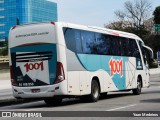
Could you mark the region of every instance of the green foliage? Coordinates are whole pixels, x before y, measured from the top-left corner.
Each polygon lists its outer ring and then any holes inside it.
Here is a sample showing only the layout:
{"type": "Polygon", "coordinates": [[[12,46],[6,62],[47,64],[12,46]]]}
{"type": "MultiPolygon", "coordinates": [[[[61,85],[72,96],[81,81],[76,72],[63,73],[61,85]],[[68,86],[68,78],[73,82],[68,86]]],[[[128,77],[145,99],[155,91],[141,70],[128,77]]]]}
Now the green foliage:
{"type": "Polygon", "coordinates": [[[140,26],[139,28],[133,27],[127,27],[123,28],[119,27],[120,28],[116,27],[118,28],[114,28],[114,30],[118,30],[131,33],[135,34],[144,40],[145,44],[146,42],[148,46],[148,39],[147,38],[149,37],[150,33],[151,32],[147,30],[144,26],[140,26]]]}
{"type": "Polygon", "coordinates": [[[135,34],[141,38],[145,41],[146,37],[146,36],[150,35],[150,31],[148,31],[145,27],[141,26],[143,27],[139,27],[138,29],[134,27],[127,27],[123,30],[126,32],[132,33],[135,34]]]}
{"type": "Polygon", "coordinates": [[[156,35],[155,38],[154,42],[152,43],[154,43],[154,47],[156,52],[159,51],[160,51],[160,35],[156,35]]]}
{"type": "MultiPolygon", "coordinates": [[[[155,24],[160,24],[160,6],[156,7],[153,13],[155,19],[144,17],[146,14],[150,15],[150,11],[146,11],[146,8],[150,8],[150,3],[145,2],[144,0],[136,0],[136,4],[134,3],[129,2],[129,1],[125,3],[125,10],[123,10],[128,12],[126,13],[122,12],[124,11],[120,11],[120,10],[115,12],[117,17],[118,17],[120,21],[117,21],[105,26],[107,28],[123,31],[135,34],[137,35],[144,41],[145,45],[146,45],[152,48],[154,53],[154,58],[156,58],[157,54],[156,56],[157,51],[160,51],[160,33],[151,31],[154,29],[152,28],[154,25],[155,24]],[[137,13],[139,12],[141,13],[142,11],[142,14],[144,10],[144,16],[137,13]],[[137,9],[131,9],[133,8],[139,8],[137,9]],[[128,15],[131,15],[129,18],[128,15]],[[153,24],[153,19],[154,21],[154,23],[153,24]],[[137,21],[134,20],[137,19],[137,21]],[[131,19],[134,18],[133,20],[131,19]],[[139,2],[140,1],[140,5],[139,2]],[[139,11],[137,12],[135,11],[139,11]],[[144,4],[141,4],[142,3],[144,4]],[[126,18],[128,19],[125,19],[126,18]]],[[[151,67],[157,66],[153,63],[153,65],[151,62],[151,67]]]]}
{"type": "Polygon", "coordinates": [[[154,17],[154,20],[155,24],[160,24],[160,6],[156,7],[156,8],[153,13],[154,17]]]}
{"type": "Polygon", "coordinates": [[[3,56],[7,56],[8,54],[8,45],[7,45],[1,49],[0,50],[0,55],[3,56]]]}
{"type": "MultiPolygon", "coordinates": [[[[157,34],[155,34],[154,39],[152,42],[154,51],[155,53],[155,57],[158,50],[159,52],[160,50],[160,33],[157,32],[157,34]]],[[[154,17],[154,24],[160,24],[160,6],[159,6],[157,7],[156,7],[153,13],[154,17]]]]}

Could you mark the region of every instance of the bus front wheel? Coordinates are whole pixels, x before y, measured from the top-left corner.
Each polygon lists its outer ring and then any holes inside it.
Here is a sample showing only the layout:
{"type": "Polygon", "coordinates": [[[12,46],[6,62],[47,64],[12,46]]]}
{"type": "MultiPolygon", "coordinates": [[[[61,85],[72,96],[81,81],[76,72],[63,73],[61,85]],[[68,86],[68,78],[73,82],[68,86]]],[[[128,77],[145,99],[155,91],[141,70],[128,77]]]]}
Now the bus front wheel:
{"type": "Polygon", "coordinates": [[[141,94],[142,84],[141,80],[138,78],[137,83],[137,88],[132,90],[134,95],[140,95],[141,94]]]}
{"type": "Polygon", "coordinates": [[[91,93],[89,97],[90,101],[93,102],[97,102],[99,98],[100,94],[100,88],[98,82],[95,80],[93,80],[91,86],[91,93]]]}

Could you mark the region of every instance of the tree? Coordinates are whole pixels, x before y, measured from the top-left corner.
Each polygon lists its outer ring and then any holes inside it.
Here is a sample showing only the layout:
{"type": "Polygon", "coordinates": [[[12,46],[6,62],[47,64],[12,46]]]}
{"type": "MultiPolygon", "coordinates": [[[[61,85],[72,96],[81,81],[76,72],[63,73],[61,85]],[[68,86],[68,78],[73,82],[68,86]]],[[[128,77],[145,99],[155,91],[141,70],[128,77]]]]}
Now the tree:
{"type": "Polygon", "coordinates": [[[115,14],[118,19],[120,22],[121,24],[122,22],[121,26],[125,26],[127,27],[122,27],[119,29],[127,32],[129,32],[134,33],[141,37],[141,38],[145,38],[146,36],[147,35],[148,35],[150,31],[148,30],[147,29],[144,23],[145,23],[145,21],[149,19],[151,16],[151,3],[147,0],[135,0],[133,1],[128,1],[124,3],[124,10],[119,10],[115,11],[115,14]],[[127,22],[127,26],[125,25],[127,22]]]}
{"type": "Polygon", "coordinates": [[[153,13],[154,17],[154,23],[156,24],[160,24],[160,6],[156,7],[156,8],[153,13]]]}
{"type": "Polygon", "coordinates": [[[9,45],[5,46],[0,50],[0,55],[5,56],[9,55],[8,54],[8,46],[9,45]]]}
{"type": "Polygon", "coordinates": [[[121,20],[130,22],[131,26],[136,27],[138,31],[139,28],[140,30],[142,26],[143,28],[144,22],[144,21],[150,18],[151,14],[151,3],[148,2],[148,0],[134,0],[133,2],[129,1],[125,2],[124,4],[124,8],[123,12],[122,10],[119,10],[115,11],[115,15],[121,20]]]}
{"type": "Polygon", "coordinates": [[[113,22],[108,25],[105,25],[106,28],[112,29],[119,30],[123,31],[123,21],[119,21],[117,22],[113,22]]]}
{"type": "MultiPolygon", "coordinates": [[[[160,6],[159,6],[157,7],[156,7],[153,13],[154,17],[154,24],[160,24],[160,6]]],[[[153,44],[155,52],[160,51],[160,35],[158,31],[155,37],[154,43],[153,44]]]]}

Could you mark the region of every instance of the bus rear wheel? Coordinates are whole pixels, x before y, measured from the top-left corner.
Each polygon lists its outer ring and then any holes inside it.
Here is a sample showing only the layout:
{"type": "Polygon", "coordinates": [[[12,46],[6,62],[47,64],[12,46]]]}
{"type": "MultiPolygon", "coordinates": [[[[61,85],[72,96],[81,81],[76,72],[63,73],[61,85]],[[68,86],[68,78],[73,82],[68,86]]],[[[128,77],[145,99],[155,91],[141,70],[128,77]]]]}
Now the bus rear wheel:
{"type": "Polygon", "coordinates": [[[132,90],[134,95],[140,95],[141,94],[142,84],[141,80],[138,78],[137,83],[137,88],[132,90]]]}
{"type": "Polygon", "coordinates": [[[100,92],[100,88],[98,82],[95,80],[93,80],[91,86],[91,93],[89,97],[89,100],[92,102],[97,102],[99,100],[100,92]]]}
{"type": "Polygon", "coordinates": [[[52,106],[56,106],[61,104],[62,102],[62,98],[56,98],[52,97],[54,98],[45,98],[44,101],[47,105],[52,106]]]}

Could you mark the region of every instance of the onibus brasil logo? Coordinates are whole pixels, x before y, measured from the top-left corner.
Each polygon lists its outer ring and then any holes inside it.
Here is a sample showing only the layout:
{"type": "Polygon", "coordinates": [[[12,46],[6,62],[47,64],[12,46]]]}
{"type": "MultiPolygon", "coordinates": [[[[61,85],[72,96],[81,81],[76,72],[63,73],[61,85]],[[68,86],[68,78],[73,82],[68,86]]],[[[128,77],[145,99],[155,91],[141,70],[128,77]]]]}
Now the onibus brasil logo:
{"type": "Polygon", "coordinates": [[[123,63],[122,59],[119,60],[118,58],[117,60],[112,58],[111,58],[109,62],[110,70],[110,75],[112,78],[115,74],[119,74],[122,78],[123,76],[123,63]]]}

